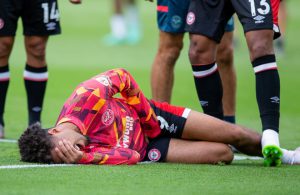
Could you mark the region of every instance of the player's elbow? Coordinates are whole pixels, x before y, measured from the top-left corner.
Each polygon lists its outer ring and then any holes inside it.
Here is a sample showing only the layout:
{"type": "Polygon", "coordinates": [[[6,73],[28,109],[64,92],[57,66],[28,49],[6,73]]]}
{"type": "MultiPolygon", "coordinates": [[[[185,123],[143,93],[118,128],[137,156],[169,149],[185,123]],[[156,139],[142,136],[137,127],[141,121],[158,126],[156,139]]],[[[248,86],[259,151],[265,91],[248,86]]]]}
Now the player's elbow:
{"type": "Polygon", "coordinates": [[[128,161],[127,164],[129,165],[133,165],[137,164],[140,160],[140,154],[138,152],[134,151],[133,150],[133,155],[131,157],[128,161]]]}

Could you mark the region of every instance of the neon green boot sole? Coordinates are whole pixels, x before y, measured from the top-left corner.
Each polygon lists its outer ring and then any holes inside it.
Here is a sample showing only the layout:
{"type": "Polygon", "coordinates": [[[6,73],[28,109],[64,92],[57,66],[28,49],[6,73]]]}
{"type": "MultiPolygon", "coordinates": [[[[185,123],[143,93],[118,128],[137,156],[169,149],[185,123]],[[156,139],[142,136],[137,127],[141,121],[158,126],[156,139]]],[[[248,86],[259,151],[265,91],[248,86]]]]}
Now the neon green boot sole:
{"type": "Polygon", "coordinates": [[[262,151],[264,158],[264,165],[267,166],[280,166],[281,164],[281,159],[283,155],[283,153],[281,149],[277,146],[273,145],[267,145],[269,146],[265,146],[262,151]]]}

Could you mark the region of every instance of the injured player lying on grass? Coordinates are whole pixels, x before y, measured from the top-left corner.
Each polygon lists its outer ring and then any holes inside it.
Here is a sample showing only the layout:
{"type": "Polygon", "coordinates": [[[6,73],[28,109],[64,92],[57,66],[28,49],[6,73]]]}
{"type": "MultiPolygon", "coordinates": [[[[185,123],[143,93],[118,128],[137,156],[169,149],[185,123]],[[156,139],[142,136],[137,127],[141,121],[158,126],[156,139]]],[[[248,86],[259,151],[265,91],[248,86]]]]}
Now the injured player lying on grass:
{"type": "MultiPolygon", "coordinates": [[[[22,161],[44,163],[102,164],[116,165],[121,164],[134,164],[144,161],[205,164],[231,163],[233,159],[233,153],[229,145],[233,146],[246,155],[262,156],[261,147],[261,134],[237,125],[231,124],[196,111],[147,99],[132,76],[125,69],[112,69],[79,84],[65,103],[54,127],[43,130],[39,124],[32,125],[22,134],[18,141],[22,161]],[[116,93],[121,93],[121,98],[114,97],[116,93]]],[[[300,164],[300,150],[291,151],[281,148],[275,148],[279,153],[273,154],[270,146],[270,155],[265,156],[264,164],[268,166],[283,164],[300,164]]]]}

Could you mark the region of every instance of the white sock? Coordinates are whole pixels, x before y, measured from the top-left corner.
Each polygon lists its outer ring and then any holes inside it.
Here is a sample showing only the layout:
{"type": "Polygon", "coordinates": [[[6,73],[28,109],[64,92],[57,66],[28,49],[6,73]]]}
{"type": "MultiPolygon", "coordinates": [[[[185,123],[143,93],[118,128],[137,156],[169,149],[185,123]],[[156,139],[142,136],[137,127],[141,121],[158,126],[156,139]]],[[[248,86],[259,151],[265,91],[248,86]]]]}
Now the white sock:
{"type": "Polygon", "coordinates": [[[268,130],[264,130],[262,134],[262,141],[261,139],[262,148],[263,148],[268,145],[274,145],[279,147],[280,146],[279,143],[279,136],[278,132],[275,131],[270,129],[266,129],[268,130]]]}
{"type": "Polygon", "coordinates": [[[128,27],[129,31],[140,34],[141,29],[140,26],[140,22],[138,8],[136,5],[128,5],[127,8],[125,16],[126,16],[126,20],[128,27]]]}
{"type": "Polygon", "coordinates": [[[282,162],[284,164],[290,164],[290,165],[294,164],[295,158],[295,151],[288,150],[284,149],[281,149],[283,153],[282,162]]]}
{"type": "Polygon", "coordinates": [[[122,39],[126,37],[127,32],[125,19],[123,15],[117,14],[113,16],[112,16],[110,24],[111,24],[111,28],[112,34],[113,36],[119,39],[122,39]]]}

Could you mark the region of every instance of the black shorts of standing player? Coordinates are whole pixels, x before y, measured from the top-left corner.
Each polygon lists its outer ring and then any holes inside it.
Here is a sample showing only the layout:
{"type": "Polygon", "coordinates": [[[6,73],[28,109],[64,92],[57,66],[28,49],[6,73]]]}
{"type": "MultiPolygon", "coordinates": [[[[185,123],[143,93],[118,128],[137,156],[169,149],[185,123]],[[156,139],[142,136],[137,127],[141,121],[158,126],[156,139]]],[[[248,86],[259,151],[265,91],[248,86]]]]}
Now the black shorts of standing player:
{"type": "Polygon", "coordinates": [[[58,9],[57,0],[0,0],[0,36],[15,36],[16,31],[19,17],[23,18],[22,19],[23,29],[23,34],[27,36],[37,35],[38,36],[45,36],[49,35],[60,34],[61,30],[59,20],[59,13],[58,9]]]}
{"type": "Polygon", "coordinates": [[[166,158],[168,151],[170,140],[173,138],[181,138],[182,134],[186,121],[188,115],[191,110],[187,108],[176,106],[171,105],[165,102],[164,103],[156,102],[151,102],[151,105],[156,115],[160,125],[162,131],[159,137],[152,139],[150,139],[147,148],[147,152],[145,157],[142,161],[164,162],[166,158]]]}
{"type": "Polygon", "coordinates": [[[224,29],[228,21],[233,14],[236,13],[243,27],[245,33],[249,31],[258,30],[269,29],[273,29],[274,33],[274,39],[279,37],[280,33],[278,25],[278,9],[280,0],[191,0],[188,14],[186,20],[186,31],[187,31],[193,34],[200,34],[212,39],[219,43],[224,33],[224,29]]]}

